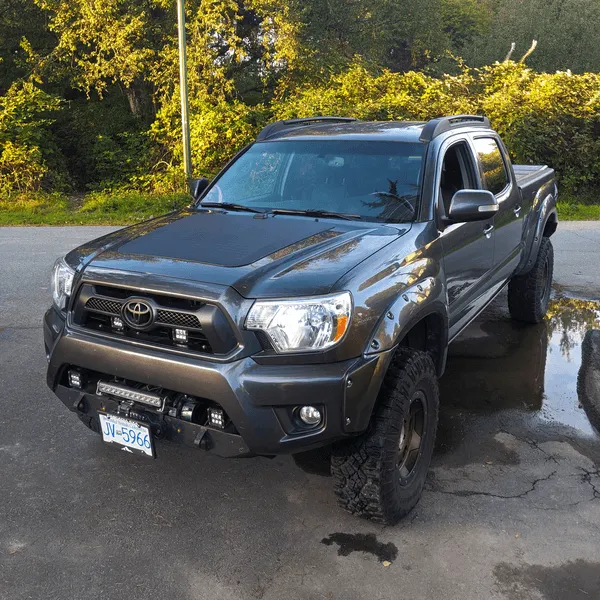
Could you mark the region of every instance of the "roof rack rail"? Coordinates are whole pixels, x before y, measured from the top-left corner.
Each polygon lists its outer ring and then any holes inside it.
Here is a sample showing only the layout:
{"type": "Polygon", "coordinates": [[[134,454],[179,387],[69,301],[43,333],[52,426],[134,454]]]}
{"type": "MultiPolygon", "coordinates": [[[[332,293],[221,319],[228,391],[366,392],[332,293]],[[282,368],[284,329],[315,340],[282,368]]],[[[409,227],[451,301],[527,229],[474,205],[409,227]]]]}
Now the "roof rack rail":
{"type": "Polygon", "coordinates": [[[423,129],[420,137],[420,141],[425,142],[429,142],[441,134],[455,128],[467,126],[487,128],[491,128],[490,122],[487,117],[476,115],[452,115],[433,119],[427,122],[423,129]]]}
{"type": "Polygon", "coordinates": [[[358,119],[350,117],[320,116],[303,118],[285,120],[281,120],[270,124],[264,127],[256,138],[256,141],[265,140],[282,131],[292,128],[321,122],[328,123],[342,123],[359,121],[358,119]]]}

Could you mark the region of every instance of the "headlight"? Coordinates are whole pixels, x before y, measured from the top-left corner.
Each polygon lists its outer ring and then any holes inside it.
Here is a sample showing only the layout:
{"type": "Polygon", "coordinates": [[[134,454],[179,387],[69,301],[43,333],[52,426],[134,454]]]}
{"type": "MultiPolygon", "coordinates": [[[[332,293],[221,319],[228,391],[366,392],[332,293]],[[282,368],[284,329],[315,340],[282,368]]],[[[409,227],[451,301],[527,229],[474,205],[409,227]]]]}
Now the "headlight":
{"type": "Polygon", "coordinates": [[[65,308],[68,297],[71,295],[73,278],[74,278],[75,272],[72,268],[68,266],[64,259],[60,258],[54,265],[51,284],[52,297],[55,304],[61,311],[65,308]]]}
{"type": "Polygon", "coordinates": [[[264,331],[270,339],[276,351],[282,353],[323,350],[332,347],[342,340],[349,326],[352,309],[352,297],[348,291],[336,295],[292,300],[256,301],[250,311],[246,320],[246,329],[264,331]]]}

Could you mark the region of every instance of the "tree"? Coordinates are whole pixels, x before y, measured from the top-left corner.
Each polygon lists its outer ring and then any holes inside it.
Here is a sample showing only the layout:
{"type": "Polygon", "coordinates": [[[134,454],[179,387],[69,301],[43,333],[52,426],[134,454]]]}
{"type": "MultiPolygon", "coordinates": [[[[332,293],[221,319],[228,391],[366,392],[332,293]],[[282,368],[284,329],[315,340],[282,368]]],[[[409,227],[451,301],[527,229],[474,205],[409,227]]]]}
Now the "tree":
{"type": "Polygon", "coordinates": [[[516,47],[512,57],[518,60],[527,50],[534,39],[538,41],[538,47],[527,60],[527,64],[538,70],[550,72],[569,69],[574,72],[598,71],[600,67],[600,3],[596,0],[521,0],[517,3],[512,0],[484,0],[490,16],[489,28],[476,37],[473,42],[465,46],[463,55],[467,63],[476,66],[488,64],[497,60],[502,61],[514,41],[516,47]]]}

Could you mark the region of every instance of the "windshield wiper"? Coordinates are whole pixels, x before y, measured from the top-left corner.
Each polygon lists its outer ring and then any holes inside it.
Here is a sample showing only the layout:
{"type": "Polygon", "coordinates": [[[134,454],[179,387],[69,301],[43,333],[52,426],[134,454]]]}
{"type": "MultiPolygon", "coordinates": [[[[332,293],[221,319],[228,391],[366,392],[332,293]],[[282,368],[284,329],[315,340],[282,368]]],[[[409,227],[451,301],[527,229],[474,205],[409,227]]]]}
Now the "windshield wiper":
{"type": "Polygon", "coordinates": [[[282,209],[276,208],[269,211],[272,214],[293,214],[318,218],[319,217],[331,217],[349,220],[362,220],[361,216],[357,214],[349,214],[317,209],[282,209]]]}
{"type": "Polygon", "coordinates": [[[221,208],[225,210],[238,211],[245,211],[255,213],[264,214],[265,211],[254,208],[239,204],[228,202],[207,202],[198,204],[198,207],[210,207],[208,208],[216,207],[221,208]]]}

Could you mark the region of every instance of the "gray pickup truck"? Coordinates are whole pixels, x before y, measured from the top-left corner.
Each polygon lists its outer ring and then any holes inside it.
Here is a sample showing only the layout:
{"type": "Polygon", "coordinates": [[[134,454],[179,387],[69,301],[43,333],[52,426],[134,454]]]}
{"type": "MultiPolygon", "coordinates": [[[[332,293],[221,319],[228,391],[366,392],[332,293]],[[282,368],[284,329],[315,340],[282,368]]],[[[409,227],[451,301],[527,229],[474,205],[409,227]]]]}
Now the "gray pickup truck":
{"type": "Polygon", "coordinates": [[[544,318],[551,290],[554,257],[550,238],[557,228],[556,187],[553,170],[545,166],[513,166],[502,142],[485,117],[460,115],[419,122],[363,122],[350,118],[322,117],[273,122],[212,181],[196,180],[191,188],[194,201],[188,208],[109,234],[74,250],[55,264],[52,283],[53,302],[44,319],[45,348],[48,359],[47,383],[63,403],[106,442],[126,451],[153,457],[160,439],[227,457],[290,453],[300,462],[311,452],[328,450],[335,493],[344,509],[380,522],[395,523],[412,509],[420,497],[433,451],[438,415],[438,379],[444,371],[448,345],[506,285],[511,317],[532,324],[544,318]]]}

